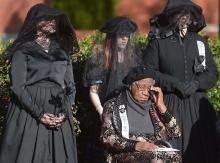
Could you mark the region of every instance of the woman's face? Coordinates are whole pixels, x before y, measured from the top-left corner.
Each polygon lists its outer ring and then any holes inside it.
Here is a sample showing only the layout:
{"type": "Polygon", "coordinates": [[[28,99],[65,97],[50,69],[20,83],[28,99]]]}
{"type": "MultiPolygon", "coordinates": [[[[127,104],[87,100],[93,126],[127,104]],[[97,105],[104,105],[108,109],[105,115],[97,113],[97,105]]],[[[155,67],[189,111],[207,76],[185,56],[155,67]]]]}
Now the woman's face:
{"type": "Polygon", "coordinates": [[[177,18],[177,24],[179,32],[181,37],[184,37],[186,35],[188,26],[191,24],[190,14],[184,14],[182,15],[178,15],[177,18]]]}
{"type": "Polygon", "coordinates": [[[179,29],[187,29],[187,28],[190,23],[190,15],[183,15],[179,17],[178,23],[179,29]]]}
{"type": "Polygon", "coordinates": [[[127,45],[129,39],[129,35],[121,34],[119,35],[117,35],[116,38],[116,43],[118,48],[121,49],[125,49],[127,45]]]}
{"type": "Polygon", "coordinates": [[[56,20],[54,19],[50,19],[52,20],[41,20],[37,25],[38,30],[44,33],[48,34],[52,34],[56,32],[56,20]]]}
{"type": "Polygon", "coordinates": [[[150,96],[150,92],[149,94],[150,89],[155,83],[154,79],[150,78],[146,78],[138,81],[133,82],[130,86],[129,88],[133,98],[138,102],[143,103],[145,103],[147,100],[148,102],[148,100],[150,96]]]}

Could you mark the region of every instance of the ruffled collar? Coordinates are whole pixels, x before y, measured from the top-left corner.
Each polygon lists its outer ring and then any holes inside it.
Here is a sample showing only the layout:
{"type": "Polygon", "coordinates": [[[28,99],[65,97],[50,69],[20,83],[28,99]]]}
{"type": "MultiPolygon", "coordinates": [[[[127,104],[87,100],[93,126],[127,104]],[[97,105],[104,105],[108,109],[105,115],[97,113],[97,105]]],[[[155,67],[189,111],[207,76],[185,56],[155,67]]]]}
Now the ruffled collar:
{"type": "Polygon", "coordinates": [[[30,41],[22,45],[22,47],[20,49],[25,53],[31,56],[38,58],[42,58],[52,60],[69,60],[69,58],[65,51],[64,51],[56,41],[51,41],[51,44],[49,49],[48,52],[44,51],[44,49],[38,44],[34,41],[30,41]]]}

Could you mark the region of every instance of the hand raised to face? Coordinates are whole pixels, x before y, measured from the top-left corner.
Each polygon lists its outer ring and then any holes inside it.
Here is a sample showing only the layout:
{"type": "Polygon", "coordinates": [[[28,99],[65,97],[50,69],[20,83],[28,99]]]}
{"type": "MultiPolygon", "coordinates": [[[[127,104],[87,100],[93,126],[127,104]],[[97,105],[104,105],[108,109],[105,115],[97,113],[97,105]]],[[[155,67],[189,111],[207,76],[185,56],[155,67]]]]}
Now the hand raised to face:
{"type": "Polygon", "coordinates": [[[164,103],[163,98],[163,93],[160,87],[156,87],[152,86],[150,89],[150,91],[153,93],[151,93],[154,99],[154,101],[157,107],[161,113],[165,113],[167,109],[164,103]]]}

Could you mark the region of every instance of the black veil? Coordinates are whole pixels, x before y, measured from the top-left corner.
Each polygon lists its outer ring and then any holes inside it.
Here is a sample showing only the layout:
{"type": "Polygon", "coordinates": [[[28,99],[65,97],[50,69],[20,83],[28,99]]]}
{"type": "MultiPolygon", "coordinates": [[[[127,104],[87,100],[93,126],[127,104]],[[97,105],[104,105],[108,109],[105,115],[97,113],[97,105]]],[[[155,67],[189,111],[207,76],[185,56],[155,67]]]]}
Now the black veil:
{"type": "Polygon", "coordinates": [[[77,40],[76,35],[68,17],[63,13],[44,4],[37,4],[32,7],[28,12],[22,27],[17,37],[14,41],[13,44],[6,49],[7,58],[10,60],[16,50],[23,48],[24,43],[34,40],[36,35],[37,28],[37,24],[39,21],[52,18],[56,20],[57,28],[56,36],[54,37],[57,37],[62,48],[70,55],[78,52],[79,50],[79,46],[77,40]]]}
{"type": "Polygon", "coordinates": [[[105,39],[97,44],[95,42],[93,53],[86,63],[83,78],[83,82],[85,87],[93,85],[99,85],[99,96],[102,102],[110,98],[116,94],[120,92],[124,85],[123,85],[122,81],[123,79],[131,68],[137,66],[140,62],[139,58],[141,54],[138,50],[132,43],[131,41],[135,31],[136,31],[137,27],[135,23],[129,19],[125,17],[116,17],[111,19],[102,27],[100,31],[106,34],[105,39]],[[129,36],[129,39],[126,47],[120,55],[119,54],[120,49],[116,46],[116,39],[117,35],[121,35],[125,34],[129,36]],[[105,29],[105,31],[102,30],[105,29]]]}
{"type": "Polygon", "coordinates": [[[176,31],[176,25],[177,21],[175,17],[182,12],[183,13],[189,13],[190,15],[191,22],[188,27],[188,31],[192,32],[196,32],[196,33],[202,30],[206,25],[204,16],[202,12],[202,8],[190,0],[168,0],[167,4],[164,10],[163,10],[161,14],[155,16],[150,19],[150,29],[149,36],[151,39],[158,38],[165,38],[170,36],[180,31],[176,31]]]}

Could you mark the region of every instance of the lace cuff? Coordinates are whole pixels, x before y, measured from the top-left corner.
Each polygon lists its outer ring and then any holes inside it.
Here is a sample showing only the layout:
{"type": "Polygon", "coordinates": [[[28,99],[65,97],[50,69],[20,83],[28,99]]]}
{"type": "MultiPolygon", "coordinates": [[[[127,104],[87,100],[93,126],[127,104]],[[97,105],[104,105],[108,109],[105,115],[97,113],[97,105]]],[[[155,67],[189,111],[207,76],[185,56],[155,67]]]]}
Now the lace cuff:
{"type": "Polygon", "coordinates": [[[163,123],[169,123],[171,120],[173,116],[167,111],[164,113],[160,113],[163,123]]]}
{"type": "Polygon", "coordinates": [[[134,152],[135,151],[135,147],[138,141],[132,140],[128,140],[126,144],[125,145],[124,151],[127,152],[134,152]]]}

